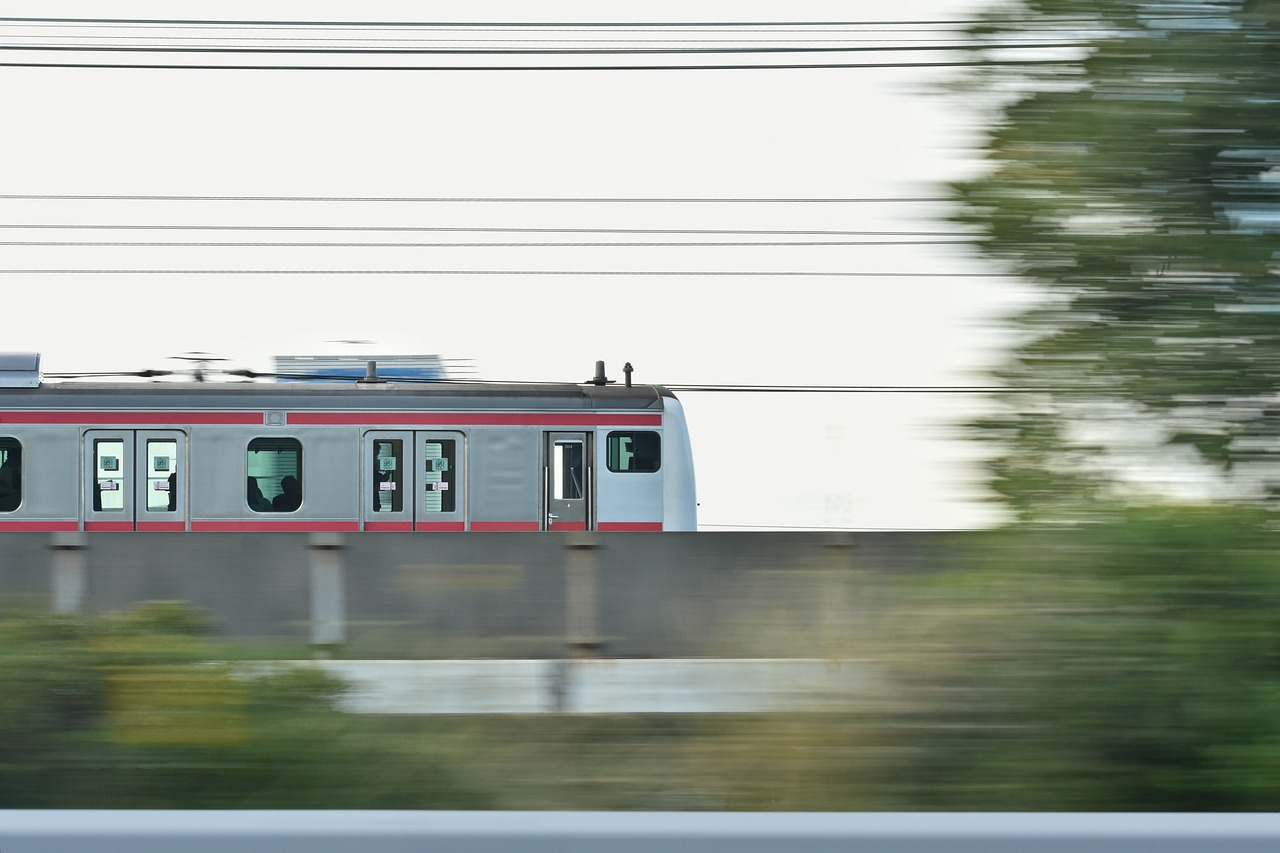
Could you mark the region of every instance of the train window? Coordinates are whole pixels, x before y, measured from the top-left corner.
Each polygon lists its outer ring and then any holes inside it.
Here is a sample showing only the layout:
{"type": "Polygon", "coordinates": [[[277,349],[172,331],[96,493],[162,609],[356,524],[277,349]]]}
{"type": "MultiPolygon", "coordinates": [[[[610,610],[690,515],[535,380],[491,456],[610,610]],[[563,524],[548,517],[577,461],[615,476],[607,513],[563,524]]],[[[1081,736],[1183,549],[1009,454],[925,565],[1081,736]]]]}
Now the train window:
{"type": "Polygon", "coordinates": [[[583,441],[556,441],[553,446],[552,474],[553,486],[552,497],[557,500],[576,500],[583,498],[583,474],[584,468],[583,441]]]}
{"type": "Polygon", "coordinates": [[[660,435],[652,431],[628,431],[626,432],[610,432],[607,437],[606,445],[607,467],[610,472],[653,472],[659,470],[661,462],[660,435]]]}
{"type": "Polygon", "coordinates": [[[374,482],[373,508],[375,512],[400,512],[403,508],[403,482],[404,478],[403,451],[403,440],[373,440],[373,460],[374,482]]]}
{"type": "Polygon", "coordinates": [[[247,503],[254,512],[291,512],[298,509],[302,502],[302,449],[299,440],[291,438],[256,438],[249,441],[247,456],[247,503]]]}
{"type": "Polygon", "coordinates": [[[11,512],[17,510],[21,502],[22,470],[21,458],[22,452],[20,442],[13,437],[0,438],[0,512],[11,512]]]}
{"type": "Polygon", "coordinates": [[[94,440],[95,477],[94,482],[93,509],[96,512],[122,512],[124,508],[124,441],[119,439],[94,440]]]}
{"type": "Polygon", "coordinates": [[[454,489],[456,472],[455,453],[456,442],[452,440],[431,440],[424,442],[424,491],[423,512],[454,512],[456,508],[456,490],[454,489]]]}
{"type": "Polygon", "coordinates": [[[177,442],[171,439],[147,440],[146,511],[151,512],[172,512],[177,510],[177,442]]]}

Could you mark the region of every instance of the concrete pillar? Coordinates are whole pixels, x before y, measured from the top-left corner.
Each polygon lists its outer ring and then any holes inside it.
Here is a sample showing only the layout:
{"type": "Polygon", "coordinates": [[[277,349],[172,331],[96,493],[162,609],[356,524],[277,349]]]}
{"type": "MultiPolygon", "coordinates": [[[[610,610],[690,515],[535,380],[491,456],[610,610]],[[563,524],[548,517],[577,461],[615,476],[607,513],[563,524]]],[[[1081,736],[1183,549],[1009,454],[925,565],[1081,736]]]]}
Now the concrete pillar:
{"type": "Polygon", "coordinates": [[[82,532],[52,533],[51,586],[53,612],[61,614],[76,614],[83,612],[86,586],[86,535],[82,532]]]}
{"type": "Polygon", "coordinates": [[[346,643],[345,607],[345,578],[342,535],[335,533],[316,533],[310,535],[310,641],[315,657],[326,657],[334,648],[346,643]]]}
{"type": "Polygon", "coordinates": [[[598,560],[596,533],[591,532],[569,533],[566,544],[566,642],[570,655],[574,657],[594,657],[599,655],[601,644],[599,625],[598,560]]]}

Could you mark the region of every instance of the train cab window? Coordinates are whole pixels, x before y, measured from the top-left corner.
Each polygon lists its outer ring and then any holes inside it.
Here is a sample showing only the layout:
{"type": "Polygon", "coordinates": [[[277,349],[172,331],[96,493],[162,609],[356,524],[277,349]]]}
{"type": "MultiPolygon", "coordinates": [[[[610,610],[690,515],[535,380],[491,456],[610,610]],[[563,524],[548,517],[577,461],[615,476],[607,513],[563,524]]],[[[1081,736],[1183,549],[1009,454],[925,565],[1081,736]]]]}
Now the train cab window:
{"type": "Polygon", "coordinates": [[[615,431],[608,434],[606,443],[607,469],[612,472],[654,472],[659,470],[661,464],[660,435],[652,431],[615,431]]]}
{"type": "Polygon", "coordinates": [[[125,467],[124,462],[124,441],[119,439],[103,439],[94,441],[95,478],[94,479],[93,512],[124,512],[124,498],[125,467]]]}
{"type": "Polygon", "coordinates": [[[17,510],[21,502],[22,494],[22,453],[21,444],[16,438],[4,437],[0,439],[0,512],[11,512],[17,510]]]}
{"type": "Polygon", "coordinates": [[[374,481],[373,508],[374,512],[399,512],[403,510],[404,478],[404,465],[403,440],[373,440],[373,461],[374,481]]]}
{"type": "Polygon", "coordinates": [[[177,442],[171,439],[147,440],[146,461],[147,465],[146,484],[146,511],[151,512],[172,512],[177,510],[177,442]]]}
{"type": "Polygon", "coordinates": [[[438,512],[449,513],[456,511],[456,492],[455,488],[456,464],[455,454],[456,442],[452,440],[432,440],[424,442],[424,492],[423,511],[430,513],[438,512]]]}
{"type": "Polygon", "coordinates": [[[302,449],[299,440],[291,438],[256,438],[249,441],[247,455],[247,488],[246,499],[250,509],[256,512],[291,512],[300,508],[302,501],[302,449]]]}

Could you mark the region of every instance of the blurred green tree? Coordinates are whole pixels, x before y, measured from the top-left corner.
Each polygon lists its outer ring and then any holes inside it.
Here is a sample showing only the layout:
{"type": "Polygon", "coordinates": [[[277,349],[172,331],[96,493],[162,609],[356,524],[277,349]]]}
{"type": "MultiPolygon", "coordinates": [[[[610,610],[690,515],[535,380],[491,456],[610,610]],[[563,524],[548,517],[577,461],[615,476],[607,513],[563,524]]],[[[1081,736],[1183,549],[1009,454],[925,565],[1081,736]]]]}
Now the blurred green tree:
{"type": "Polygon", "coordinates": [[[996,396],[991,414],[976,423],[976,433],[998,447],[990,467],[992,484],[1023,518],[1071,518],[1107,510],[1130,487],[1165,492],[1174,480],[1211,495],[1263,501],[1280,494],[1280,322],[1280,282],[1275,255],[1280,220],[1280,0],[1027,0],[993,9],[968,31],[980,61],[972,79],[994,105],[982,175],[955,186],[960,221],[973,229],[978,250],[1037,289],[1032,305],[1014,319],[1020,342],[997,374],[1007,392],[996,396]],[[1010,51],[1007,44],[1036,42],[1077,45],[1010,51]]]}
{"type": "Polygon", "coordinates": [[[1273,811],[1280,807],[1280,582],[1268,512],[1258,507],[1130,507],[1113,523],[1091,524],[1076,530],[1005,530],[990,536],[974,555],[983,568],[970,573],[917,578],[915,582],[920,611],[912,617],[931,654],[906,660],[898,676],[922,695],[915,738],[898,778],[910,781],[911,807],[953,810],[1273,811]]]}

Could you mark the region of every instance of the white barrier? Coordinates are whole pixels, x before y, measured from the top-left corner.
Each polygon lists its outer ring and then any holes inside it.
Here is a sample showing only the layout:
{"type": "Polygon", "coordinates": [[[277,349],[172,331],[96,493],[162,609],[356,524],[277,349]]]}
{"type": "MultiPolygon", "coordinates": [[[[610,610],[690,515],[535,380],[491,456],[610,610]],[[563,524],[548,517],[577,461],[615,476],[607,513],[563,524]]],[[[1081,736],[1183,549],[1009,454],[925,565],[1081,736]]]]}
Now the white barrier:
{"type": "Polygon", "coordinates": [[[573,812],[233,811],[0,811],[0,850],[7,853],[156,853],[180,850],[195,853],[241,853],[260,850],[281,853],[381,853],[427,850],[435,853],[709,853],[1108,853],[1271,853],[1280,848],[1280,814],[928,814],[573,812]]]}
{"type": "Polygon", "coordinates": [[[342,679],[352,686],[341,707],[355,713],[382,714],[681,713],[758,713],[846,708],[876,682],[875,670],[864,662],[803,659],[576,659],[572,660],[387,660],[282,662],[271,666],[316,667],[342,679]]]}

